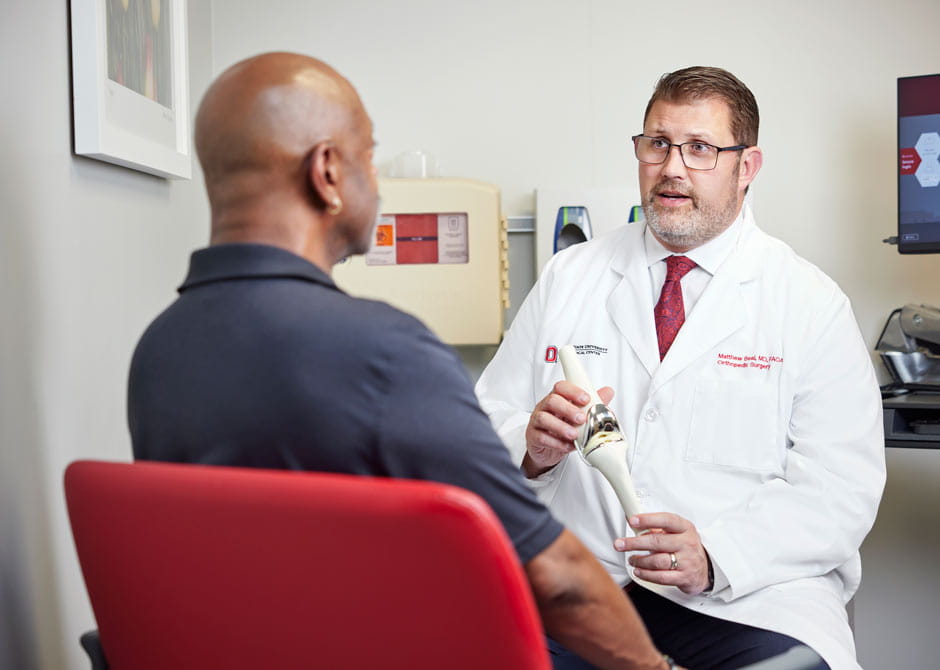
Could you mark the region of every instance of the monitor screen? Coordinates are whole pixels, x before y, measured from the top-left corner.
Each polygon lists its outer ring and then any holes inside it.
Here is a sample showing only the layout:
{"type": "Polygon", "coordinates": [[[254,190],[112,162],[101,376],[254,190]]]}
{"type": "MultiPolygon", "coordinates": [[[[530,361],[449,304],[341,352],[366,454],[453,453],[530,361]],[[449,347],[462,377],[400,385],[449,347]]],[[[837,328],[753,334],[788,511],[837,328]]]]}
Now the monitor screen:
{"type": "Polygon", "coordinates": [[[940,252],[940,74],[898,78],[898,140],[899,160],[898,183],[898,248],[901,253],[919,253],[940,252]]]}

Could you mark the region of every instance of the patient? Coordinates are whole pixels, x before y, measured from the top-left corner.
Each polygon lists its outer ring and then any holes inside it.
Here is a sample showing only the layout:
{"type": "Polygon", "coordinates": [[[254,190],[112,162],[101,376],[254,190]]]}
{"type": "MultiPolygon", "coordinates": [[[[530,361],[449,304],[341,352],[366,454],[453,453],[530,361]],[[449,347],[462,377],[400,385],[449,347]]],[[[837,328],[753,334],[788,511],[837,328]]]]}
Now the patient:
{"type": "Polygon", "coordinates": [[[338,289],[329,276],[335,262],[368,249],[378,209],[372,124],[352,84],[322,62],[297,54],[269,53],[240,62],[222,74],[207,91],[196,117],[195,141],[211,206],[211,246],[194,252],[178,299],[150,325],[136,348],[129,373],[128,418],[136,459],[364,474],[439,481],[469,489],[486,499],[506,528],[526,572],[548,634],[601,668],[666,668],[672,663],[657,652],[630,602],[576,537],[562,527],[530,492],[478,404],[457,357],[417,320],[383,303],[352,298],[338,289]]]}

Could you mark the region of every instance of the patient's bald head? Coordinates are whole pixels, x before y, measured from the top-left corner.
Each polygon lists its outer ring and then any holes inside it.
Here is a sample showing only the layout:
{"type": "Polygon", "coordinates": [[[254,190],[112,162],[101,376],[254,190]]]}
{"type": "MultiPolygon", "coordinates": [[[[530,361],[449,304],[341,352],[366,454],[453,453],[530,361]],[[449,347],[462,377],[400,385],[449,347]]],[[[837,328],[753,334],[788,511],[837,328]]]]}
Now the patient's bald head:
{"type": "Polygon", "coordinates": [[[253,241],[278,245],[304,255],[323,267],[351,253],[363,253],[367,248],[377,205],[377,189],[372,159],[372,124],[353,86],[327,64],[306,56],[289,53],[266,53],[235,64],[218,77],[205,94],[196,117],[195,142],[212,208],[212,243],[253,241]]]}
{"type": "Polygon", "coordinates": [[[245,60],[226,70],[209,88],[201,104],[196,120],[196,148],[206,176],[213,181],[243,170],[272,168],[280,162],[302,156],[316,143],[333,136],[347,125],[361,108],[358,97],[348,82],[326,64],[309,57],[286,53],[270,53],[245,60]]]}

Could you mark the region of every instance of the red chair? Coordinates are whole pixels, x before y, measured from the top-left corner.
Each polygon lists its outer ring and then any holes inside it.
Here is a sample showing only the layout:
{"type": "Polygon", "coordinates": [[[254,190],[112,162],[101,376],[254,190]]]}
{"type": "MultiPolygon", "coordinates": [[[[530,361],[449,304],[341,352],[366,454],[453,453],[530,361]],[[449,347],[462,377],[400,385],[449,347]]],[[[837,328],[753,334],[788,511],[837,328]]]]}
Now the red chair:
{"type": "Polygon", "coordinates": [[[67,467],[65,488],[73,535],[107,663],[112,670],[223,668],[230,670],[269,668],[491,670],[549,669],[549,663],[539,618],[523,571],[503,529],[488,506],[473,493],[443,484],[341,475],[171,464],[80,461],[67,467]]]}

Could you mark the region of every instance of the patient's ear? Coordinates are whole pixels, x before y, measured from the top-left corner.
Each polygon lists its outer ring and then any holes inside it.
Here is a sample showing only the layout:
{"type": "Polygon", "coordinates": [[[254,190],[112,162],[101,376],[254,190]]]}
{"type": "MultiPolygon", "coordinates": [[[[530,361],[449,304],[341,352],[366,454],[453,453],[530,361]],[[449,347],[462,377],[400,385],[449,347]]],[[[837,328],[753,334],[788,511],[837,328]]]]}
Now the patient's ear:
{"type": "Polygon", "coordinates": [[[326,210],[339,196],[339,186],[341,178],[341,163],[336,145],[330,139],[316,144],[310,151],[307,170],[307,180],[317,206],[326,210]]]}

